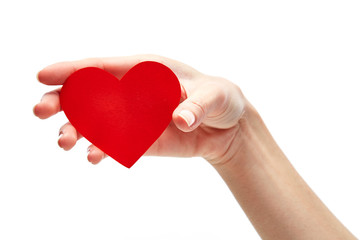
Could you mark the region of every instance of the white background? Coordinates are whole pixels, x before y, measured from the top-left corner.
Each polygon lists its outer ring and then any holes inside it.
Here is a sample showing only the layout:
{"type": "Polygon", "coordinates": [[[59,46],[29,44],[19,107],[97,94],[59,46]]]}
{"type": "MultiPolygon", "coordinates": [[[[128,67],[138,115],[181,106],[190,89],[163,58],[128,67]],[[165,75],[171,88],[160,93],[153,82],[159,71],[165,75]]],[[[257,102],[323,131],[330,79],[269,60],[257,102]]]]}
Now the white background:
{"type": "Polygon", "coordinates": [[[90,1],[63,0],[59,1],[0,1],[0,115],[0,239],[256,239],[260,239],[222,180],[208,163],[199,158],[186,159],[168,158],[142,158],[129,170],[110,158],[95,166],[86,161],[87,142],[83,140],[69,153],[57,147],[58,128],[67,121],[63,114],[44,121],[33,116],[32,108],[40,99],[43,93],[52,89],[37,82],[36,75],[40,69],[55,62],[102,56],[116,56],[149,53],[162,55],[182,61],[205,73],[225,77],[239,85],[247,97],[259,111],[277,141],[298,171],[332,211],[356,236],[360,236],[359,216],[360,156],[360,85],[360,2],[356,0],[250,1],[90,1]]]}

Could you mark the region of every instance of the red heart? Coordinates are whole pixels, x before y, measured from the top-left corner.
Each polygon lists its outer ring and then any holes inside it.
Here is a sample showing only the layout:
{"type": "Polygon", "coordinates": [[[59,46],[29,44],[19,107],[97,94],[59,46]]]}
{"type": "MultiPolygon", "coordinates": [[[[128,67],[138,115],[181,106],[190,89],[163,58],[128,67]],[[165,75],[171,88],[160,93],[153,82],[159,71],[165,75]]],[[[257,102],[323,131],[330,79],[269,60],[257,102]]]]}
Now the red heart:
{"type": "Polygon", "coordinates": [[[120,80],[102,69],[91,67],[80,69],[68,77],[61,90],[60,101],[62,108],[72,125],[88,140],[118,162],[129,168],[136,162],[157,139],[166,128],[172,119],[172,113],[179,103],[181,93],[179,81],[174,73],[167,67],[159,63],[147,61],[137,64],[126,73],[120,80]]]}

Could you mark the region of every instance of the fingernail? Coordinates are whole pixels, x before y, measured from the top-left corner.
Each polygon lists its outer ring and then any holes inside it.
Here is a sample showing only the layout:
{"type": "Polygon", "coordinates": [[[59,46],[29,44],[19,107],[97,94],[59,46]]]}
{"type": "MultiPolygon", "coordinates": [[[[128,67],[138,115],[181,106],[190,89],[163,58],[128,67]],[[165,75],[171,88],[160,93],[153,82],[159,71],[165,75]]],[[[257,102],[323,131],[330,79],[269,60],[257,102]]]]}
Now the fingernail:
{"type": "Polygon", "coordinates": [[[62,143],[61,144],[60,140],[63,135],[63,133],[60,133],[58,137],[57,144],[58,142],[59,147],[60,147],[64,149],[62,143]]]}
{"type": "Polygon", "coordinates": [[[87,149],[87,159],[91,164],[92,162],[90,158],[89,160],[89,156],[91,152],[91,150],[90,145],[87,149]]]}
{"type": "Polygon", "coordinates": [[[187,110],[182,110],[179,114],[180,117],[184,119],[189,127],[191,127],[194,122],[195,122],[195,117],[193,113],[187,110]]]}

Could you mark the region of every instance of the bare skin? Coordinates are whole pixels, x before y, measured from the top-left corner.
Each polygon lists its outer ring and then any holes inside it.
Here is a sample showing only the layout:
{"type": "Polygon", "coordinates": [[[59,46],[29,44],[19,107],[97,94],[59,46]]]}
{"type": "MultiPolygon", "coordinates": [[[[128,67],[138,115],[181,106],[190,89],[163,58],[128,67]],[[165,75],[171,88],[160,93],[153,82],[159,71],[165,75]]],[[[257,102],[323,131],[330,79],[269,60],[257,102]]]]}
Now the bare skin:
{"type": "MultiPolygon", "coordinates": [[[[140,62],[150,60],[160,62],[171,68],[178,77],[182,87],[182,101],[173,113],[173,120],[163,134],[147,151],[145,155],[187,157],[200,156],[206,159],[218,172],[224,180],[259,234],[264,239],[356,239],[326,207],[314,193],[292,166],[274,140],[257,112],[244,96],[238,86],[223,78],[209,76],[201,73],[190,67],[174,60],[154,55],[139,55],[129,57],[84,59],[79,61],[58,63],[47,67],[39,72],[38,78],[41,83],[49,85],[62,85],[68,76],[75,71],[81,68],[92,66],[101,68],[120,78],[133,66],[140,62]]],[[[45,119],[61,111],[59,99],[60,88],[45,94],[40,102],[34,108],[34,114],[40,118],[45,119]]],[[[66,150],[70,150],[82,136],[69,122],[60,128],[59,146],[66,150]]],[[[88,160],[94,164],[98,163],[107,156],[93,144],[89,146],[88,160]]]]}

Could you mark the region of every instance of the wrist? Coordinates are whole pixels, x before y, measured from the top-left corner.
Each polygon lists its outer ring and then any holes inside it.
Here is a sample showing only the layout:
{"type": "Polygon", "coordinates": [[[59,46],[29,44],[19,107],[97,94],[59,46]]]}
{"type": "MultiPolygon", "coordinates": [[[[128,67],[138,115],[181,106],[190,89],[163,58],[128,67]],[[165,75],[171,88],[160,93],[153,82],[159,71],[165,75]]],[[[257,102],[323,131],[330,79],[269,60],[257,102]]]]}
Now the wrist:
{"type": "Polygon", "coordinates": [[[224,154],[219,157],[211,159],[207,159],[214,168],[219,171],[237,171],[238,176],[246,173],[256,165],[262,165],[271,159],[286,159],[285,155],[282,152],[271,135],[261,117],[253,106],[249,103],[247,103],[242,116],[239,120],[236,127],[236,131],[224,154]]]}
{"type": "Polygon", "coordinates": [[[261,118],[254,108],[248,107],[238,124],[238,131],[224,157],[213,160],[212,164],[227,185],[257,231],[262,238],[289,239],[299,235],[301,239],[319,238],[355,239],[351,233],[346,229],[326,207],[296,171],[276,143],[267,129],[261,118]]]}

